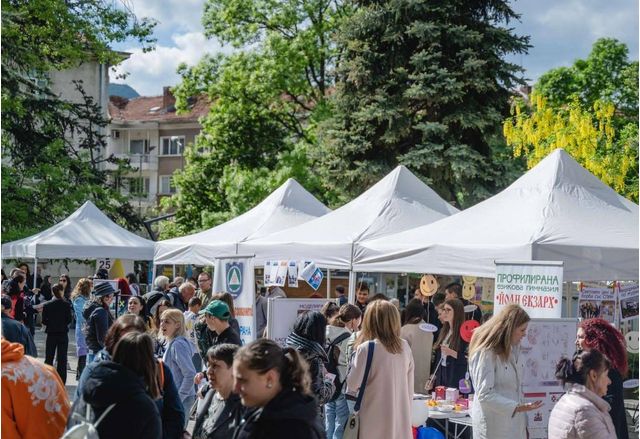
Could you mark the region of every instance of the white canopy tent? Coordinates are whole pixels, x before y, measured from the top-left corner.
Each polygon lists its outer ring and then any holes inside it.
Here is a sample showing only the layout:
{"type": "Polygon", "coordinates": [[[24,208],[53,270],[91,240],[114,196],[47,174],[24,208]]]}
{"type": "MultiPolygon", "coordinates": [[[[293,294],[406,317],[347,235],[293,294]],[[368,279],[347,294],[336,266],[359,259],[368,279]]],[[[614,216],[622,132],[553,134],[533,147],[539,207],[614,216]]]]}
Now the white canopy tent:
{"type": "Polygon", "coordinates": [[[2,244],[2,259],[21,258],[37,259],[42,258],[65,259],[63,258],[84,259],[118,258],[133,260],[151,260],[153,256],[154,243],[124,229],[112,221],[89,200],[71,215],[59,223],[44,231],[24,239],[2,244]]]}
{"type": "Polygon", "coordinates": [[[207,230],[182,237],[156,242],[154,261],[157,264],[187,264],[210,265],[216,256],[238,254],[238,244],[245,240],[263,237],[278,231],[301,224],[330,212],[328,208],[307,191],[294,179],[290,178],[255,207],[243,214],[227,222],[207,230]]]}
{"type": "Polygon", "coordinates": [[[433,222],[459,211],[446,202],[435,192],[403,166],[398,167],[357,198],[328,214],[296,227],[258,239],[254,239],[240,244],[239,251],[245,254],[255,254],[256,265],[261,265],[268,260],[312,260],[320,267],[331,269],[351,269],[353,244],[359,241],[382,236],[433,222]]]}
{"type": "Polygon", "coordinates": [[[459,213],[432,224],[358,244],[354,252],[354,270],[366,272],[427,272],[441,274],[461,274],[495,278],[495,261],[500,260],[564,260],[564,281],[615,280],[638,280],[638,231],[639,223],[638,206],[618,194],[581,166],[561,148],[552,153],[501,193],[459,213]]]}

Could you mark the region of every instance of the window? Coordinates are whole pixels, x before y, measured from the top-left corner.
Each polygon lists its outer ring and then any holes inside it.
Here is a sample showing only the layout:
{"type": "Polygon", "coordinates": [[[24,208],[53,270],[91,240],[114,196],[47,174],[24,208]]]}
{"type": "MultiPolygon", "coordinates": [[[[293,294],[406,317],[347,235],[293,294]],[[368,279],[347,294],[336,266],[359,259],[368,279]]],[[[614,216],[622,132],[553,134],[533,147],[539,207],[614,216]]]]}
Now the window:
{"type": "Polygon", "coordinates": [[[149,154],[149,141],[146,139],[137,139],[135,140],[130,140],[129,145],[129,150],[130,154],[149,154]]]}
{"type": "Polygon", "coordinates": [[[185,138],[184,136],[172,136],[170,137],[165,137],[161,138],[161,143],[162,147],[161,154],[164,155],[182,155],[184,150],[185,138]]]}
{"type": "Polygon", "coordinates": [[[129,178],[128,180],[129,190],[129,194],[134,196],[143,197],[147,197],[150,189],[150,178],[146,177],[136,177],[134,178],[129,178]]]}
{"type": "Polygon", "coordinates": [[[160,193],[163,194],[175,194],[177,191],[175,186],[174,185],[172,180],[172,176],[160,176],[160,193]]]}

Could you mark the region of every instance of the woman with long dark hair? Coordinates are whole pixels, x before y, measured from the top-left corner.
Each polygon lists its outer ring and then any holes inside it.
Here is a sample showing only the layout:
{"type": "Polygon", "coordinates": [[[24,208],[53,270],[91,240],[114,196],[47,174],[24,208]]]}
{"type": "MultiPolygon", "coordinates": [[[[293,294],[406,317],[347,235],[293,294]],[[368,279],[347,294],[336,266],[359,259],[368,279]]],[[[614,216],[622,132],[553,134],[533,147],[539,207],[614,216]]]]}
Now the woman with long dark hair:
{"type": "Polygon", "coordinates": [[[624,336],[606,320],[599,318],[593,318],[580,322],[577,334],[576,344],[579,351],[597,350],[606,356],[611,363],[608,373],[611,383],[603,397],[611,407],[610,413],[618,439],[628,439],[628,430],[624,403],[622,382],[628,371],[628,364],[624,336]]]}
{"type": "Polygon", "coordinates": [[[151,329],[151,323],[147,311],[146,303],[145,299],[141,296],[134,296],[136,295],[130,297],[127,303],[127,313],[136,315],[144,320],[149,330],[151,329]]]}
{"type": "Polygon", "coordinates": [[[468,367],[467,355],[468,343],[461,339],[460,328],[465,319],[463,303],[457,299],[445,300],[442,307],[443,325],[433,349],[436,353],[434,369],[434,379],[427,382],[427,387],[443,386],[448,387],[458,387],[460,379],[464,378],[468,367]]]}
{"type": "Polygon", "coordinates": [[[264,439],[281,438],[314,439],[324,438],[324,432],[318,415],[317,404],[311,391],[308,367],[303,357],[292,347],[282,348],[270,339],[258,339],[241,348],[235,356],[233,365],[234,387],[244,406],[251,409],[235,431],[234,439],[264,439]]]}
{"type": "Polygon", "coordinates": [[[610,364],[607,358],[597,350],[577,352],[572,359],[562,358],[556,367],[556,378],[561,381],[566,392],[555,405],[550,415],[548,428],[549,438],[560,439],[616,439],[615,429],[609,412],[610,406],[602,397],[606,394],[610,381],[608,375],[610,364]]]}
{"type": "Polygon", "coordinates": [[[162,396],[157,380],[158,366],[153,354],[153,342],[148,334],[136,332],[129,332],[121,337],[114,350],[113,359],[99,362],[89,373],[80,398],[74,405],[74,412],[85,415],[87,404],[91,406],[93,413],[93,422],[104,416],[97,428],[99,436],[128,439],[156,439],[162,437],[162,428],[161,417],[155,401],[162,396]]]}
{"type": "Polygon", "coordinates": [[[334,379],[328,376],[325,366],[328,362],[328,358],[325,350],[326,332],[327,321],[325,317],[320,313],[316,311],[310,311],[298,315],[291,334],[286,338],[286,345],[294,348],[301,353],[309,365],[309,369],[311,374],[311,386],[313,393],[317,396],[319,404],[324,404],[330,400],[335,390],[334,379]]]}
{"type": "Polygon", "coordinates": [[[63,274],[59,276],[59,278],[58,283],[62,286],[63,290],[63,295],[66,300],[70,300],[72,289],[71,280],[68,274],[63,274]]]}

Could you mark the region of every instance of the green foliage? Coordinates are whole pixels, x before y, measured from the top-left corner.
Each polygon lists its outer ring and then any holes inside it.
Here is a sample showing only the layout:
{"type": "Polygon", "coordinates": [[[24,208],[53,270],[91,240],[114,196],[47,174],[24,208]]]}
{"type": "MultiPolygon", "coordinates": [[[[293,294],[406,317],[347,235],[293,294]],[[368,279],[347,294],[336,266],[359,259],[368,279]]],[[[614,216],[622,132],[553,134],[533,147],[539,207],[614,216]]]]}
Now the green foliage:
{"type": "Polygon", "coordinates": [[[119,55],[109,50],[110,43],[132,37],[147,47],[154,41],[150,36],[154,23],[146,20],[138,21],[128,12],[115,8],[112,3],[98,0],[69,1],[53,0],[36,0],[27,2],[2,1],[2,48],[2,189],[4,205],[2,211],[2,241],[8,241],[23,237],[48,227],[68,215],[89,198],[119,222],[133,226],[140,226],[140,220],[116,188],[118,173],[130,170],[127,162],[100,155],[106,146],[103,132],[106,125],[99,105],[84,92],[82,83],[75,84],[82,98],[77,102],[64,101],[49,91],[47,81],[49,72],[73,67],[84,61],[114,62],[119,55]],[[104,162],[117,164],[116,178],[110,180],[106,171],[102,170],[104,162]]]}
{"type": "Polygon", "coordinates": [[[321,148],[317,156],[323,176],[333,190],[347,198],[359,193],[398,164],[403,164],[422,177],[445,199],[457,202],[464,207],[493,194],[504,182],[504,175],[512,173],[512,161],[503,164],[492,159],[493,151],[505,149],[499,138],[502,120],[508,113],[509,90],[521,83],[517,76],[520,69],[502,58],[509,53],[525,53],[528,47],[528,37],[516,36],[506,24],[518,17],[505,1],[494,0],[475,2],[456,0],[441,2],[407,1],[359,1],[357,11],[345,23],[339,35],[341,54],[333,117],[322,129],[321,148]]]}
{"type": "Polygon", "coordinates": [[[534,92],[529,102],[514,101],[513,116],[504,123],[505,135],[516,156],[524,155],[530,168],[555,148],[563,147],[585,167],[621,194],[634,201],[638,202],[638,61],[629,61],[627,46],[614,39],[602,38],[595,42],[587,59],[576,61],[573,66],[554,69],[542,75],[534,87],[534,92]]]}
{"type": "Polygon", "coordinates": [[[337,54],[331,38],[347,8],[339,2],[323,0],[284,0],[280,1],[210,0],[205,5],[203,21],[207,35],[235,46],[238,50],[227,56],[205,57],[194,67],[180,66],[182,81],[174,90],[179,110],[185,110],[192,95],[205,93],[211,101],[211,110],[202,121],[203,129],[193,146],[187,148],[185,169],[173,178],[179,193],[164,202],[165,207],[176,211],[175,222],[162,229],[163,238],[196,231],[216,225],[248,210],[289,177],[295,177],[326,201],[331,195],[324,193],[316,176],[310,170],[309,151],[317,144],[317,124],[329,115],[326,103],[327,91],[333,80],[331,73],[337,54]]]}

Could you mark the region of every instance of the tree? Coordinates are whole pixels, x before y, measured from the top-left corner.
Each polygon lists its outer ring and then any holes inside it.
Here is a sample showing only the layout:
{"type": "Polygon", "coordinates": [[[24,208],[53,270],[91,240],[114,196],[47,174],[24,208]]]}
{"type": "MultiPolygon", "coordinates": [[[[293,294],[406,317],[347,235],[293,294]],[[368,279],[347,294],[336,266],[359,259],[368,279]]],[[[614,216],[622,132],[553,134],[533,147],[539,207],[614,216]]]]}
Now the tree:
{"type": "Polygon", "coordinates": [[[502,120],[508,115],[510,90],[522,82],[518,77],[520,68],[504,60],[506,53],[526,53],[529,37],[517,36],[506,25],[518,17],[505,1],[493,0],[471,2],[459,0],[443,1],[359,1],[357,10],[344,24],[339,35],[339,46],[342,50],[332,119],[325,125],[318,159],[326,171],[325,180],[332,183],[332,189],[351,196],[360,192],[399,164],[403,164],[424,178],[444,198],[465,206],[490,195],[505,183],[503,176],[511,170],[511,160],[506,164],[491,159],[496,154],[503,156],[504,142],[499,138],[502,120]]]}
{"type": "Polygon", "coordinates": [[[515,100],[513,106],[513,116],[504,122],[504,134],[515,156],[526,156],[528,166],[532,167],[554,149],[562,147],[587,169],[621,194],[634,201],[638,202],[638,61],[628,61],[628,51],[625,45],[613,39],[602,38],[596,41],[587,59],[576,61],[573,66],[554,69],[541,76],[529,101],[515,100]]]}
{"type": "Polygon", "coordinates": [[[276,0],[267,2],[239,0],[207,0],[203,20],[206,34],[237,48],[233,54],[204,58],[194,67],[180,66],[182,81],[174,90],[179,111],[187,108],[190,97],[205,93],[212,103],[209,114],[202,122],[203,128],[194,145],[186,147],[186,167],[173,178],[179,192],[164,203],[166,208],[175,208],[176,221],[161,231],[161,237],[168,237],[212,227],[251,208],[289,177],[302,179],[306,187],[327,201],[328,195],[320,190],[319,182],[308,169],[311,165],[308,152],[317,142],[316,129],[319,121],[327,117],[326,97],[333,82],[332,67],[338,54],[330,38],[347,9],[341,2],[325,0],[276,0]]]}
{"type": "Polygon", "coordinates": [[[151,33],[155,23],[148,20],[139,21],[128,11],[114,7],[114,3],[100,0],[64,1],[58,0],[2,1],[2,154],[2,187],[4,206],[2,213],[2,240],[6,241],[20,238],[52,225],[90,199],[119,222],[133,226],[140,225],[140,220],[116,188],[117,174],[129,170],[128,162],[101,156],[105,146],[103,131],[106,124],[98,104],[84,92],[82,83],[75,83],[82,97],[81,102],[68,102],[51,93],[47,84],[48,72],[70,68],[89,60],[105,63],[117,63],[119,55],[108,48],[112,42],[135,38],[148,48],[154,43],[151,33]],[[115,163],[119,169],[114,180],[102,169],[105,162],[115,163]]]}

